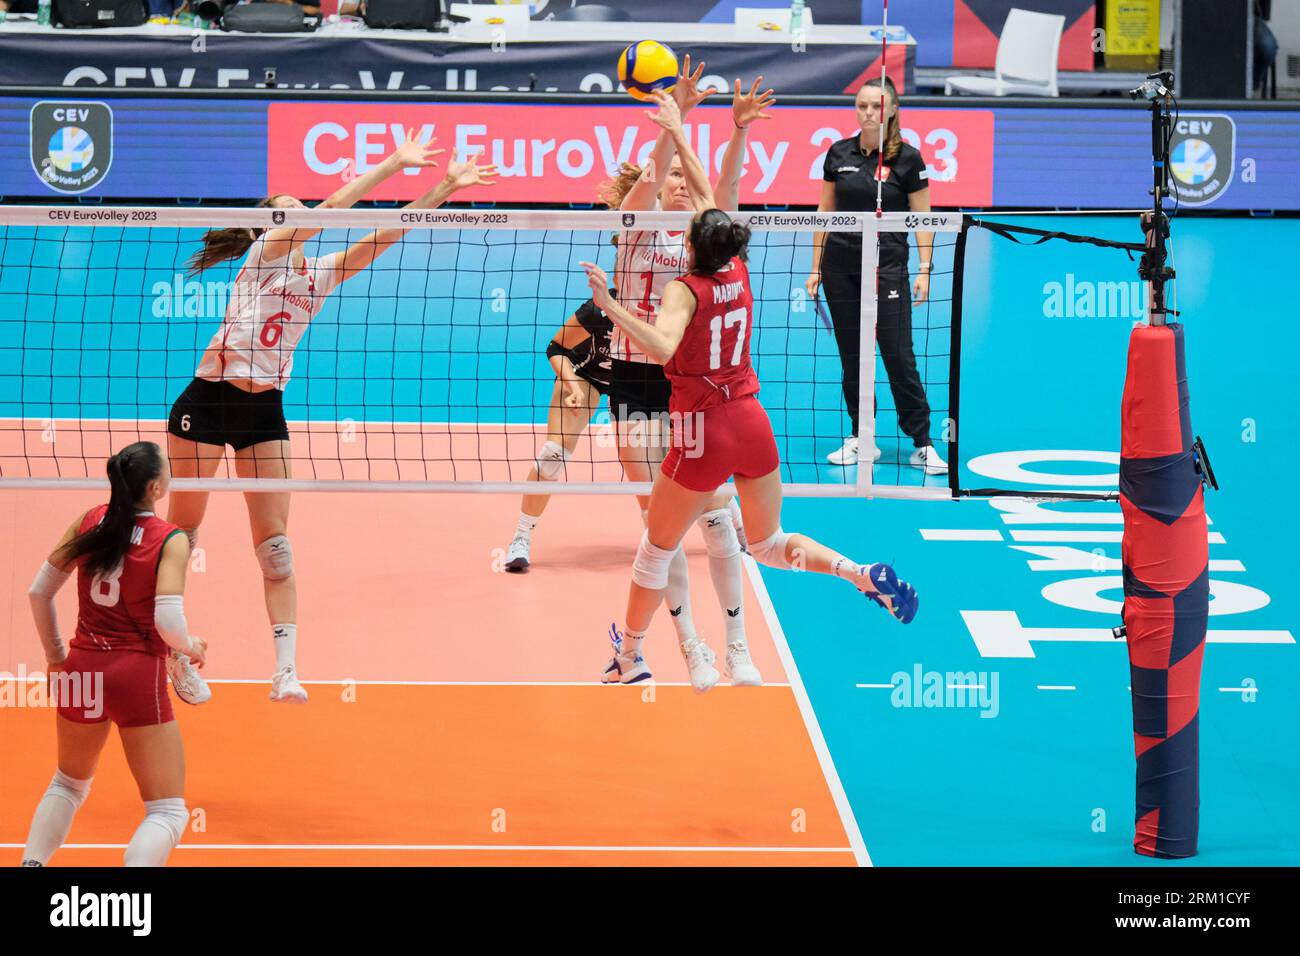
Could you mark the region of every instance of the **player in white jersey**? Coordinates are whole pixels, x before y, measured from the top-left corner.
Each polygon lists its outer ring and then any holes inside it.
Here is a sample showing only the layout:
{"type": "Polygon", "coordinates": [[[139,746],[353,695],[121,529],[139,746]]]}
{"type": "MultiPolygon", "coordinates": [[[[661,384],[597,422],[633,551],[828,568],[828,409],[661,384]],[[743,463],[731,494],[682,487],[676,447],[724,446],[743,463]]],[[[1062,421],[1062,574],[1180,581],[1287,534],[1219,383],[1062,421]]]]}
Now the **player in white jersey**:
{"type": "MultiPolygon", "coordinates": [[[[760,94],[761,75],[746,92],[736,79],[732,105],[733,133],[725,149],[716,191],[708,186],[708,172],[682,135],[682,117],[714,91],[700,91],[697,86],[703,64],[692,74],[688,56],[672,95],[659,95],[659,114],[649,114],[662,127],[646,169],[625,166],[610,188],[629,182],[617,206],[627,213],[642,210],[691,211],[695,208],[686,184],[688,175],[712,192],[719,209],[736,209],[746,146],[747,128],[756,119],[770,118],[765,111],[775,100],[770,89],[760,94]]],[[[671,431],[668,406],[671,389],[662,369],[616,325],[611,337],[610,412],[618,422],[619,458],[629,480],[653,483],[669,446],[671,431]]],[[[761,684],[761,677],[750,657],[744,623],[739,509],[730,494],[718,494],[698,521],[706,542],[713,586],[726,615],[726,665],[733,684],[751,686],[761,684]]],[[[620,234],[614,282],[621,306],[653,324],[665,286],[688,272],[687,256],[681,231],[628,229],[620,234]]],[[[717,681],[716,656],[696,631],[691,612],[687,563],[680,548],[672,559],[666,595],[679,642],[695,690],[704,692],[717,681]]],[[[620,657],[621,634],[611,627],[614,655],[602,679],[630,683],[650,678],[650,670],[640,655],[630,668],[620,657]]],[[[637,496],[644,516],[649,497],[637,496]]]]}
{"type": "MultiPolygon", "coordinates": [[[[202,249],[191,259],[191,275],[219,263],[247,255],[234,285],[223,322],[204,353],[193,381],[174,403],[168,420],[169,452],[174,478],[215,476],[228,444],[234,449],[236,475],[242,478],[287,478],[291,475],[289,434],[282,407],[283,392],[291,375],[294,351],[330,293],[342,282],[359,274],[405,233],[400,229],[379,229],[339,252],[317,258],[305,256],[304,245],[320,231],[296,226],[268,230],[220,229],[205,233],[202,249]]],[[[264,596],[277,656],[271,695],[273,701],[306,703],[307,697],[296,672],[296,592],[291,545],[286,533],[290,498],[288,492],[259,492],[245,495],[256,556],[263,574],[264,596]]],[[[343,186],[316,208],[349,208],[402,169],[434,166],[439,153],[409,136],[406,142],[370,171],[343,186]]],[[[407,208],[435,208],[461,188],[491,183],[492,165],[479,166],[473,157],[465,163],[451,163],[441,181],[407,208]]],[[[186,531],[193,547],[207,506],[207,492],[173,491],[167,519],[186,531]]],[[[282,194],[262,201],[259,205],[287,209],[304,208],[299,200],[282,194]]]]}

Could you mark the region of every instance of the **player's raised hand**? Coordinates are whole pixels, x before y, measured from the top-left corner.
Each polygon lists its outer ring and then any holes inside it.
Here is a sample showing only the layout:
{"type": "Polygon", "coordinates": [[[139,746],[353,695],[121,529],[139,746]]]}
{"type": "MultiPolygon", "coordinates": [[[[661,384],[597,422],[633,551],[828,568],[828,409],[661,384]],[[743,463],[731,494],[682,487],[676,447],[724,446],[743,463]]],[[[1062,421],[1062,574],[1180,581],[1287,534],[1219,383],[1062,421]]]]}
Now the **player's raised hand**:
{"type": "Polygon", "coordinates": [[[699,81],[703,74],[704,64],[702,60],[692,73],[691,68],[691,60],[689,54],[685,54],[683,61],[681,72],[674,87],[672,95],[683,115],[695,106],[718,91],[712,89],[701,91],[698,87],[699,81]]]}
{"type": "Polygon", "coordinates": [[[743,92],[742,82],[738,77],[734,83],[732,110],[735,125],[740,128],[746,128],[756,119],[770,119],[771,115],[765,111],[775,103],[774,89],[769,89],[761,93],[757,93],[764,77],[758,75],[747,93],[743,92]]]}
{"type": "Polygon", "coordinates": [[[450,184],[453,189],[461,189],[476,185],[490,185],[495,182],[496,168],[495,164],[477,165],[478,154],[476,153],[463,163],[453,162],[449,163],[444,180],[450,184]]]}
{"type": "Polygon", "coordinates": [[[579,263],[585,271],[594,304],[604,312],[612,300],[609,293],[609,282],[606,274],[599,266],[594,263],[584,261],[579,263]]]}
{"type": "Polygon", "coordinates": [[[647,111],[646,115],[666,130],[680,129],[682,124],[682,113],[677,103],[672,96],[662,90],[656,90],[651,94],[651,98],[659,107],[657,111],[647,111]]]}
{"type": "Polygon", "coordinates": [[[392,157],[400,168],[420,168],[436,166],[437,161],[436,157],[444,153],[446,149],[432,149],[437,138],[432,138],[426,143],[419,142],[415,137],[415,129],[406,130],[406,138],[402,145],[395,150],[392,157]]]}

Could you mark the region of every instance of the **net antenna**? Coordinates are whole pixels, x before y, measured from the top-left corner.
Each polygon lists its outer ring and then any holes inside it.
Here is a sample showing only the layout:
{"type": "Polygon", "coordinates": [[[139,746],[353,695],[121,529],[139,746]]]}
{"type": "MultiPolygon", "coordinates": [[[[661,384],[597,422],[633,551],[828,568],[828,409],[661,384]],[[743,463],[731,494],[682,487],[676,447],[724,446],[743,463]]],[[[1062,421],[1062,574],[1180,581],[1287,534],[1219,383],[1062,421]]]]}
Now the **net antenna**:
{"type": "Polygon", "coordinates": [[[884,117],[884,98],[886,94],[888,38],[888,0],[883,0],[882,48],[881,59],[881,121],[879,125],[878,150],[878,157],[876,175],[877,188],[876,205],[876,215],[879,220],[883,213],[883,182],[881,178],[883,170],[883,154],[885,138],[885,131],[887,124],[884,117]]]}
{"type": "Polygon", "coordinates": [[[1164,208],[1164,198],[1170,194],[1169,179],[1170,146],[1177,103],[1172,91],[1174,80],[1172,72],[1162,71],[1149,75],[1141,85],[1128,92],[1132,100],[1147,99],[1151,114],[1153,173],[1153,205],[1151,210],[1143,213],[1141,220],[1148,250],[1142,257],[1138,268],[1139,276],[1150,285],[1148,308],[1150,325],[1165,326],[1168,316],[1179,314],[1166,306],[1165,285],[1175,278],[1175,272],[1168,264],[1168,241],[1170,234],[1170,219],[1164,208]]]}

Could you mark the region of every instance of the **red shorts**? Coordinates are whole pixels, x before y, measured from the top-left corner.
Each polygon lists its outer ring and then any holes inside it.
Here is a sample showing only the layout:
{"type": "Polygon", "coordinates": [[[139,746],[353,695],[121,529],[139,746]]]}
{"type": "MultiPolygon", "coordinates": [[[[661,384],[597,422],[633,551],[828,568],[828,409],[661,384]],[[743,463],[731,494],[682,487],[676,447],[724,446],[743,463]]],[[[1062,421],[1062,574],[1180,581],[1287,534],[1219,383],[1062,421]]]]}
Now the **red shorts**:
{"type": "Polygon", "coordinates": [[[56,689],[58,696],[58,714],[74,722],[89,724],[109,720],[123,728],[149,726],[167,723],[175,719],[168,690],[164,658],[149,653],[134,651],[92,650],[73,646],[65,663],[71,681],[61,677],[56,689]]]}
{"type": "Polygon", "coordinates": [[[687,489],[700,492],[713,492],[735,474],[749,479],[768,475],[779,466],[780,459],[769,418],[756,396],[751,395],[697,412],[685,413],[680,420],[674,414],[672,445],[662,464],[663,473],[687,489]]]}

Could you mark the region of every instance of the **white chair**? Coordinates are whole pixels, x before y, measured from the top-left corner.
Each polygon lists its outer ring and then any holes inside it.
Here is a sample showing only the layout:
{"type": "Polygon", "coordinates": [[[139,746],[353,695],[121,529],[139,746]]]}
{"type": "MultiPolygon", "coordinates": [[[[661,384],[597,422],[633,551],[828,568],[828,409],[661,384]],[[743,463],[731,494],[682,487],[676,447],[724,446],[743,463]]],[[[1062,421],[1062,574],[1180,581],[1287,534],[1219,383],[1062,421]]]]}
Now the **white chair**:
{"type": "Polygon", "coordinates": [[[990,96],[1029,95],[1059,97],[1058,76],[1058,56],[1066,17],[1012,8],[1009,13],[999,39],[995,67],[995,76],[953,76],[946,80],[945,95],[960,93],[990,96]]]}

